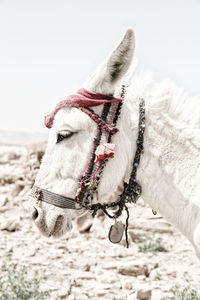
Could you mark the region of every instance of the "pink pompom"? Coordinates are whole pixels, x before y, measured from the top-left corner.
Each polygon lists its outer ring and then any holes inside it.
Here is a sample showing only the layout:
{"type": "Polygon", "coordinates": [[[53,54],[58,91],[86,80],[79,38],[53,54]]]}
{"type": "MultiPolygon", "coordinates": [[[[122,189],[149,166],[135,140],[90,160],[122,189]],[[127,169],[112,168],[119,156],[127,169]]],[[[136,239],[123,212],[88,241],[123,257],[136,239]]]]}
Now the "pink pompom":
{"type": "Polygon", "coordinates": [[[53,123],[53,118],[51,114],[45,116],[45,122],[44,120],[45,125],[47,128],[51,128],[53,123]]]}
{"type": "Polygon", "coordinates": [[[109,143],[103,143],[105,144],[100,144],[97,148],[95,152],[96,157],[95,158],[95,162],[100,162],[104,160],[105,159],[109,158],[113,158],[114,156],[114,152],[115,144],[109,143]]]}

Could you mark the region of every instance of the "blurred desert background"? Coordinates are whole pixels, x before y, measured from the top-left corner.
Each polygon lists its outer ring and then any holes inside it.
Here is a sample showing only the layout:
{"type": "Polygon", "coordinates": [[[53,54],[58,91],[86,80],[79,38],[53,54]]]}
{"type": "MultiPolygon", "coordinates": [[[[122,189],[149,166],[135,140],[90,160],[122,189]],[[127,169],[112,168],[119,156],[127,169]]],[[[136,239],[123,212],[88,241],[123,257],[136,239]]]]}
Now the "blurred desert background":
{"type": "Polygon", "coordinates": [[[94,219],[88,214],[77,219],[72,232],[61,238],[57,239],[43,237],[32,222],[29,207],[29,194],[42,159],[45,150],[48,132],[43,123],[44,116],[52,111],[58,101],[65,99],[67,95],[75,92],[112,50],[128,27],[134,27],[136,41],[135,60],[132,72],[137,65],[137,72],[152,71],[156,82],[165,78],[170,78],[185,89],[189,95],[200,95],[199,81],[200,75],[200,0],[185,1],[181,0],[166,1],[152,0],[97,1],[87,0],[60,1],[50,0],[36,1],[17,0],[0,0],[0,25],[1,29],[0,66],[0,196],[0,300],[55,300],[59,299],[80,300],[132,300],[136,299],[147,300],[200,300],[200,265],[190,244],[177,230],[158,214],[153,216],[151,209],[140,199],[136,205],[130,206],[130,217],[129,234],[130,248],[126,249],[124,239],[117,245],[111,244],[107,237],[111,221],[100,215],[94,219]]]}

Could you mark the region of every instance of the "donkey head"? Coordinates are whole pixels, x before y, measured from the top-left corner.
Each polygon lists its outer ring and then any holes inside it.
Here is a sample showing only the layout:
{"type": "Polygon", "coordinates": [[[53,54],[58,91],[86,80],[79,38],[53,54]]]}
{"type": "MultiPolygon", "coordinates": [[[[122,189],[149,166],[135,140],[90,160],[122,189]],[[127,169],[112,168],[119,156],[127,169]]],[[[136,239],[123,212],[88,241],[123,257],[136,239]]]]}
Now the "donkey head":
{"type": "MultiPolygon", "coordinates": [[[[75,107],[67,108],[66,107],[59,110],[56,114],[51,128],[49,134],[49,138],[46,150],[42,160],[41,166],[35,181],[35,185],[57,194],[72,198],[74,199],[78,188],[80,178],[85,170],[91,155],[93,141],[97,128],[96,123],[86,114],[75,107]]],[[[131,62],[134,49],[134,34],[132,29],[128,29],[120,43],[107,60],[89,80],[85,83],[85,89],[91,92],[107,95],[113,95],[119,81],[127,71],[131,62]]],[[[126,137],[123,128],[119,128],[121,121],[117,124],[120,131],[115,137],[114,141],[117,146],[116,149],[115,158],[108,161],[102,175],[98,190],[98,201],[102,203],[107,202],[115,201],[123,182],[124,177],[126,173],[127,164],[123,147],[128,148],[124,140],[126,137]]],[[[77,211],[73,210],[60,208],[42,201],[37,202],[32,197],[33,207],[32,218],[42,233],[47,236],[60,236],[72,227],[72,219],[77,216],[77,211]]],[[[99,106],[94,109],[98,114],[103,107],[99,106]]]]}

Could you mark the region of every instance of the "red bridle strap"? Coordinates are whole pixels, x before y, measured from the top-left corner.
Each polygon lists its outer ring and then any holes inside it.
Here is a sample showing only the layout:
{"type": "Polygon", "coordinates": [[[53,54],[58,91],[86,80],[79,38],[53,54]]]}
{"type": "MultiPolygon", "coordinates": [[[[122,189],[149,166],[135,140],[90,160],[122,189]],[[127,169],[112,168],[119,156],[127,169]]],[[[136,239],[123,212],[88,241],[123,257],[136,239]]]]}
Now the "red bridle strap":
{"type": "Polygon", "coordinates": [[[67,99],[59,102],[51,114],[45,116],[45,124],[47,128],[51,128],[53,124],[54,118],[56,114],[61,108],[68,107],[75,107],[80,108],[93,107],[101,105],[107,103],[122,102],[122,99],[116,98],[112,96],[108,96],[106,95],[93,93],[86,90],[82,88],[83,89],[77,90],[77,94],[68,96],[67,99]]]}

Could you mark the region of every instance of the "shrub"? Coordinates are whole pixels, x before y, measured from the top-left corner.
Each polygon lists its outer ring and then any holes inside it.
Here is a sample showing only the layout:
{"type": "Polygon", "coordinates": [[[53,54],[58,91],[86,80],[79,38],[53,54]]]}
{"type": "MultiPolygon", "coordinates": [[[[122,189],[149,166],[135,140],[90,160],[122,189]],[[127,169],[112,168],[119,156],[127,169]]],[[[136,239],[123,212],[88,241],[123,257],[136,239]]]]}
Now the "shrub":
{"type": "Polygon", "coordinates": [[[176,285],[171,289],[172,295],[173,296],[163,298],[162,300],[200,300],[200,295],[193,289],[189,289],[191,288],[187,287],[183,289],[178,285],[176,285]]]}
{"type": "Polygon", "coordinates": [[[40,286],[41,280],[47,279],[44,277],[40,279],[35,271],[34,277],[30,277],[28,273],[27,267],[24,266],[20,267],[16,264],[12,263],[10,258],[5,260],[1,266],[0,271],[0,299],[3,300],[40,300],[49,299],[50,292],[46,291],[41,291],[40,286]]]}
{"type": "Polygon", "coordinates": [[[154,253],[161,252],[168,252],[168,251],[162,243],[162,239],[160,237],[158,238],[153,240],[152,238],[150,239],[140,239],[137,241],[139,244],[139,252],[145,253],[149,253],[150,252],[156,254],[154,253]]]}

